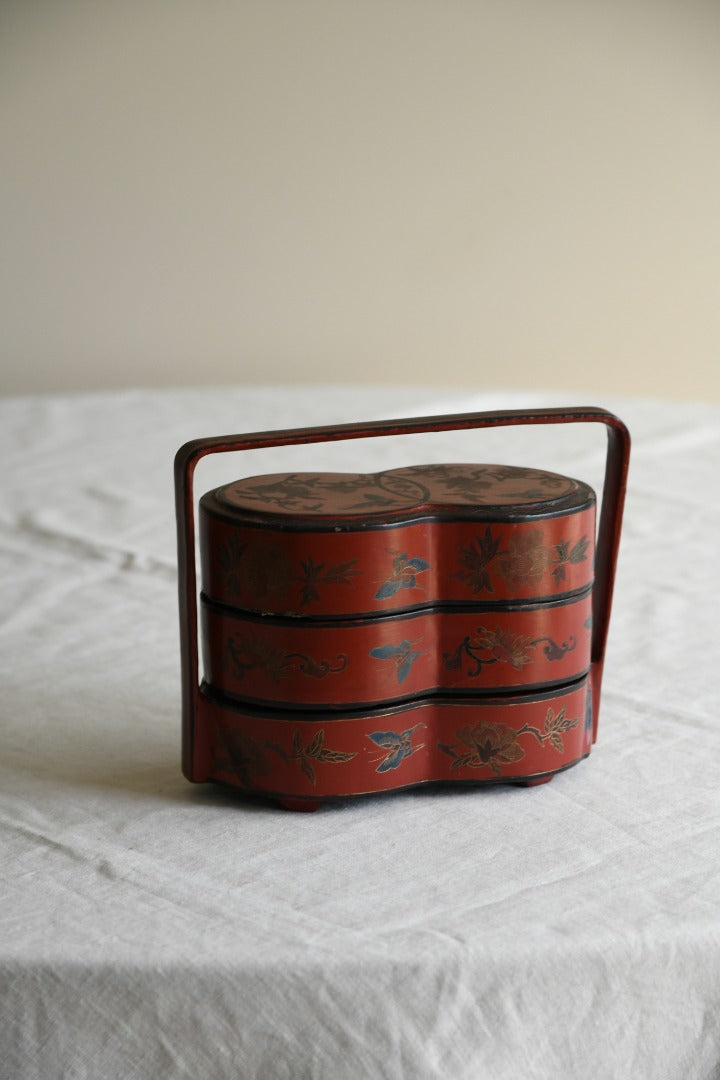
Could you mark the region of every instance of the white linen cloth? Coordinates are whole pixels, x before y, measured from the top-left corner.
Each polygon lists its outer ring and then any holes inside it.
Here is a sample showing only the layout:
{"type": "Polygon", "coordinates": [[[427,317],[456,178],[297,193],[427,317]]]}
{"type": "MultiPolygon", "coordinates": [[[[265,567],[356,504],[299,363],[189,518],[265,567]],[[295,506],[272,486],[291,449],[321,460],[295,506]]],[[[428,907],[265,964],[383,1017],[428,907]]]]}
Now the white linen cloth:
{"type": "MultiPolygon", "coordinates": [[[[290,387],[158,391],[12,399],[0,402],[1,743],[0,748],[0,1076],[5,1080],[314,1078],[706,1080],[720,1076],[720,754],[718,614],[720,407],[641,401],[582,401],[553,395],[290,387]],[[328,805],[311,815],[294,814],[211,785],[191,786],[180,774],[180,693],[172,459],[179,444],[198,435],[502,407],[534,406],[604,404],[627,421],[634,445],[597,743],[589,759],[538,789],[419,790],[328,805]]],[[[596,425],[457,433],[274,450],[214,458],[198,468],[197,493],[240,476],[286,468],[374,469],[432,461],[497,461],[550,467],[600,485],[605,451],[604,428],[596,425]]]]}

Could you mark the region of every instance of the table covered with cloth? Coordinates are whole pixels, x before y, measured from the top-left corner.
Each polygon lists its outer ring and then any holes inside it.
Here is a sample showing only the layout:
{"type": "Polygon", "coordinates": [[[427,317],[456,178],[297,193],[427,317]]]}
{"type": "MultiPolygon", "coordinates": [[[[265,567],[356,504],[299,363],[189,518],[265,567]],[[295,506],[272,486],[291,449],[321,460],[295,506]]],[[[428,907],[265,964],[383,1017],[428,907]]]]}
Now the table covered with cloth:
{"type": "MultiPolygon", "coordinates": [[[[0,400],[0,669],[0,1076],[2,1080],[316,1078],[706,1080],[720,1076],[720,491],[720,406],[432,389],[285,386],[135,391],[0,400]],[[608,407],[627,423],[634,441],[604,679],[598,739],[589,758],[540,787],[425,788],[325,804],[314,814],[294,813],[215,785],[191,785],[180,772],[180,675],[172,460],[178,446],[197,436],[499,408],[532,408],[574,404],[608,407]]],[[[223,455],[201,462],[196,475],[198,493],[241,476],[292,470],[368,471],[417,463],[490,462],[540,466],[602,486],[606,432],[597,425],[450,432],[223,455]]]]}

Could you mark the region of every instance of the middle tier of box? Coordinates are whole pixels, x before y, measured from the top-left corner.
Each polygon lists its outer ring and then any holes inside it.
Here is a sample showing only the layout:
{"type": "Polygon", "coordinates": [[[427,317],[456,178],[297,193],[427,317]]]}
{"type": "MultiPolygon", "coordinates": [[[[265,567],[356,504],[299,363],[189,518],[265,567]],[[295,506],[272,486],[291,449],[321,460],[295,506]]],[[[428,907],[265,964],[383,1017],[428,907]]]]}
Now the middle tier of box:
{"type": "Polygon", "coordinates": [[[202,597],[202,608],[205,676],[213,688],[238,699],[271,706],[344,708],[397,701],[438,693],[499,691],[548,687],[580,678],[590,667],[592,593],[589,589],[578,595],[542,604],[507,605],[501,608],[477,605],[470,610],[439,607],[383,617],[328,621],[260,616],[231,609],[202,597]]]}

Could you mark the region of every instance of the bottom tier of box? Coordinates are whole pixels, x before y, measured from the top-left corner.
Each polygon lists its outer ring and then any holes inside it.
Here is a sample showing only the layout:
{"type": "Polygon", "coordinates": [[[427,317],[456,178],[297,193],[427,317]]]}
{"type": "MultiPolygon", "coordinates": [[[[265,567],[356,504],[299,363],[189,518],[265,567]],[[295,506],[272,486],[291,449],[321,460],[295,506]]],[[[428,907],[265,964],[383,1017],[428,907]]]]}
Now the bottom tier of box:
{"type": "Polygon", "coordinates": [[[314,809],[324,800],[398,790],[423,784],[541,783],[589,755],[593,732],[590,678],[585,678],[542,692],[494,697],[432,697],[384,708],[337,712],[262,710],[227,700],[202,686],[192,738],[193,750],[188,778],[195,781],[213,780],[232,785],[246,793],[275,798],[290,809],[314,809]]]}

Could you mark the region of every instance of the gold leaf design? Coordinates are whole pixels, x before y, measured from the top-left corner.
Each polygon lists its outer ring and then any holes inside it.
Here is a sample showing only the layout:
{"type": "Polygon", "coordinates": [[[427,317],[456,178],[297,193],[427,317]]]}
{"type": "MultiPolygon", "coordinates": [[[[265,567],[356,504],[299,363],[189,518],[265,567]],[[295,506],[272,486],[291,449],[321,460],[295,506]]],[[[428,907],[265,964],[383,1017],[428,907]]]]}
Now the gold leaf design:
{"type": "Polygon", "coordinates": [[[294,731],[292,741],[292,752],[289,760],[298,760],[303,773],[315,787],[316,781],[316,775],[311,760],[332,764],[343,763],[351,760],[357,756],[357,752],[345,752],[331,749],[324,746],[324,729],[319,729],[312,737],[307,746],[303,745],[302,737],[299,730],[294,731]]]}

